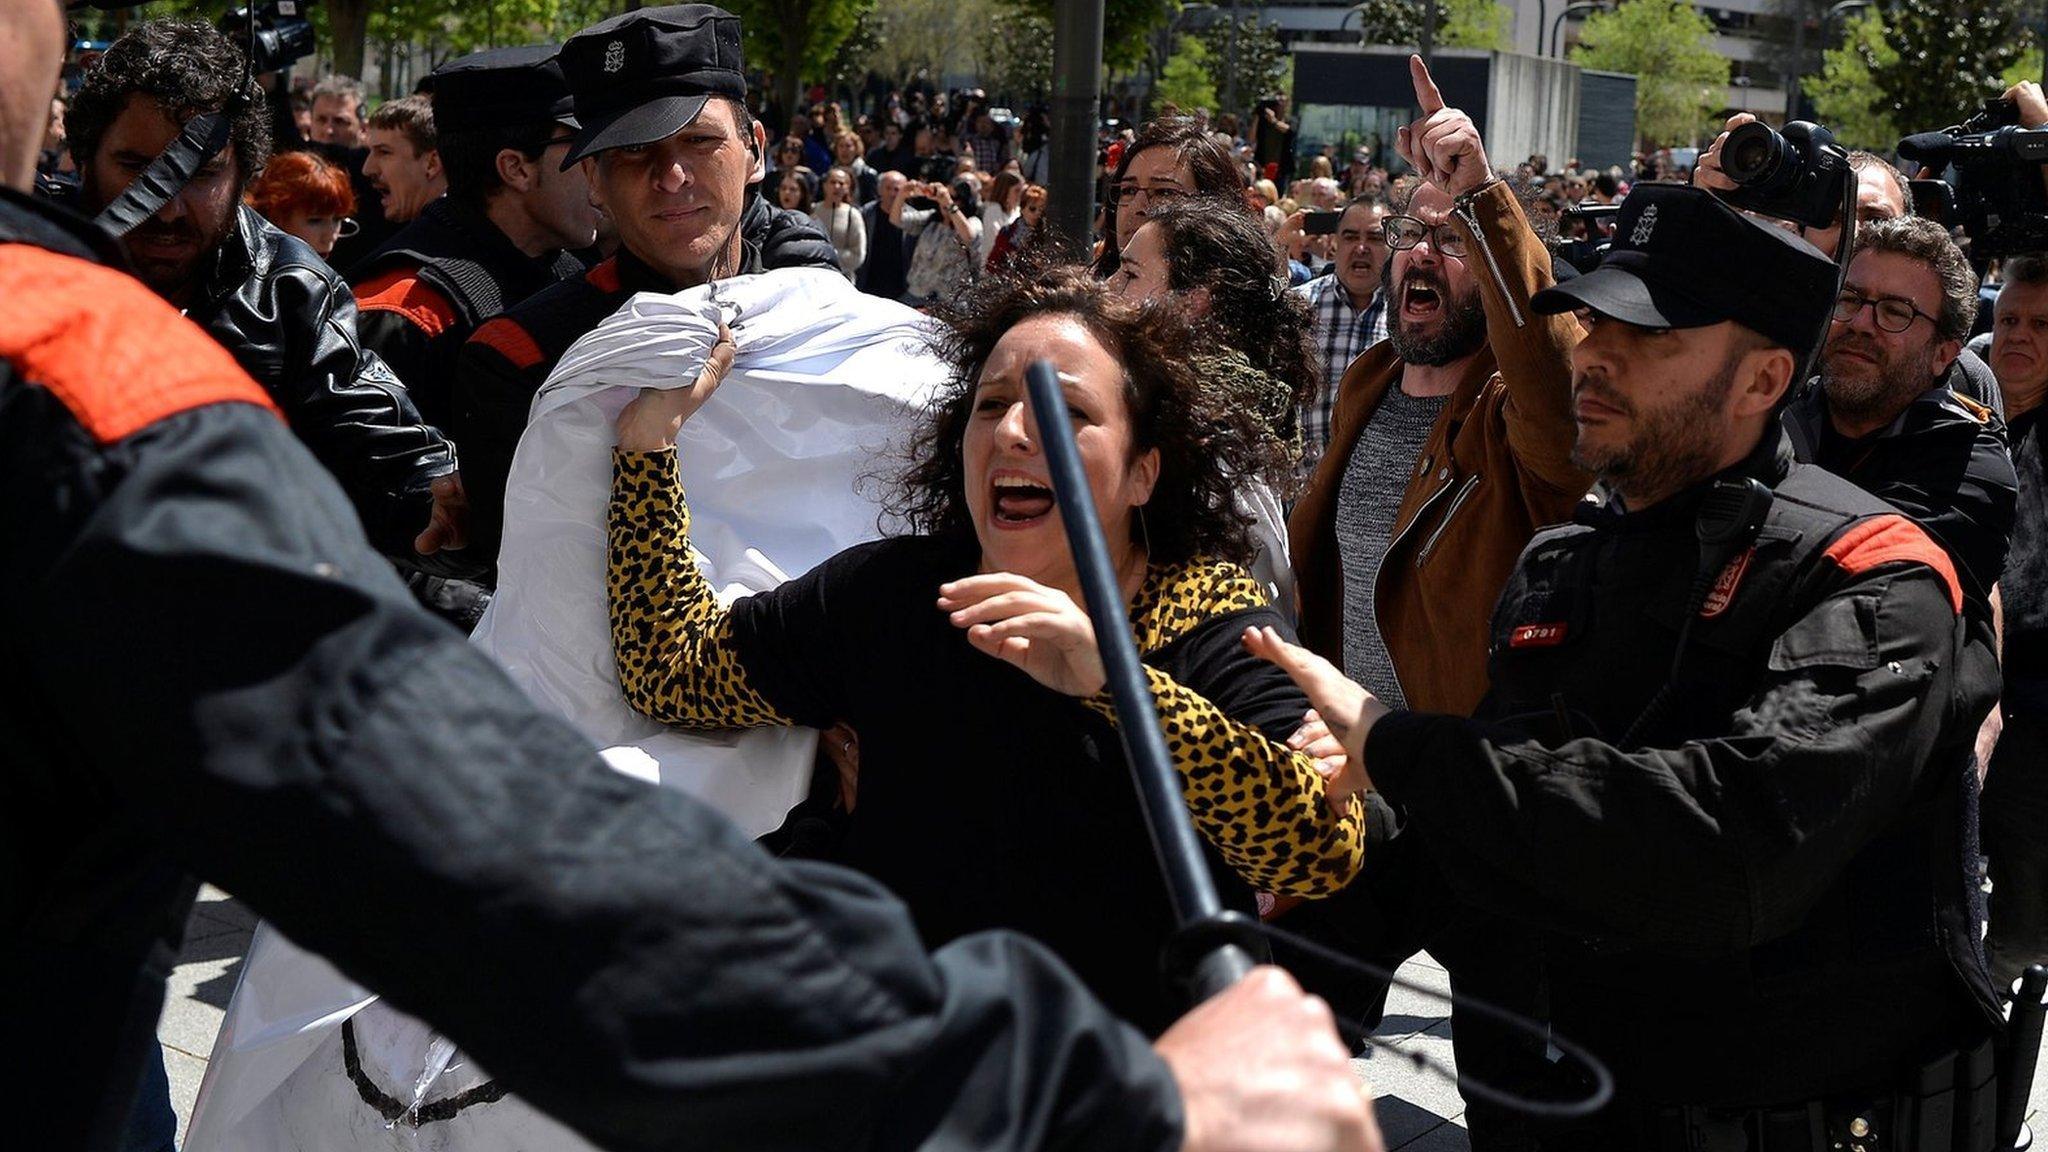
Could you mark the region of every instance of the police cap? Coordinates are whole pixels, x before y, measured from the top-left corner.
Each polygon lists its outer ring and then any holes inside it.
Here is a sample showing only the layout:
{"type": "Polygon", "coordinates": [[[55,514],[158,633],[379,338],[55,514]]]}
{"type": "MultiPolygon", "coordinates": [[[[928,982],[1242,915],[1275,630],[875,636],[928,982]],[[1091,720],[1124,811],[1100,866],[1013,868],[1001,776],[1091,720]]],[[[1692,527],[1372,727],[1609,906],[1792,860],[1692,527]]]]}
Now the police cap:
{"type": "Polygon", "coordinates": [[[740,18],[712,5],[685,4],[632,11],[589,27],[569,39],[562,48],[561,61],[582,126],[563,165],[608,149],[654,143],[673,135],[694,120],[713,95],[745,100],[740,18]]]}
{"type": "Polygon", "coordinates": [[[1836,266],[1811,245],[1791,233],[1746,216],[1704,189],[1668,184],[1638,184],[1625,199],[1618,214],[1612,247],[1595,270],[1536,294],[1532,303],[1539,313],[1558,313],[1582,308],[1633,325],[1656,328],[1692,328],[1731,320],[1804,357],[1810,352],[1834,303],[1836,266]]]}
{"type": "Polygon", "coordinates": [[[423,88],[432,93],[436,129],[442,132],[461,132],[559,122],[575,125],[571,97],[554,45],[534,45],[480,51],[451,61],[432,72],[423,88]]]}

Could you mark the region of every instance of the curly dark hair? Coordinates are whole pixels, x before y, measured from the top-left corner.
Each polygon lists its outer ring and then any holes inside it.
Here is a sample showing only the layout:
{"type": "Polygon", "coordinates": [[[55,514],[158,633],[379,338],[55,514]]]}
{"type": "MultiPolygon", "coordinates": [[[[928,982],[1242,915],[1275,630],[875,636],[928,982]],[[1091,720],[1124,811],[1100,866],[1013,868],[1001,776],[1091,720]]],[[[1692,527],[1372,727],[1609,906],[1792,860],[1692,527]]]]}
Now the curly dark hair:
{"type": "Polygon", "coordinates": [[[920,533],[974,538],[967,501],[963,445],[982,371],[999,340],[1016,325],[1035,316],[1062,315],[1078,319],[1123,366],[1135,453],[1157,448],[1161,466],[1142,527],[1152,563],[1175,563],[1205,555],[1248,564],[1255,553],[1251,516],[1237,509],[1236,492],[1250,478],[1264,479],[1278,488],[1289,474],[1289,457],[1252,414],[1232,401],[1232,393],[1209,384],[1184,354],[1196,337],[1176,306],[1142,306],[1119,297],[1082,267],[1068,265],[985,278],[939,316],[944,323],[933,344],[952,371],[950,380],[922,419],[912,444],[912,460],[900,477],[887,511],[920,533]]]}
{"type": "Polygon", "coordinates": [[[1287,385],[1298,409],[1320,393],[1321,369],[1313,350],[1313,318],[1305,300],[1291,291],[1280,271],[1285,264],[1262,220],[1253,216],[1239,201],[1204,196],[1171,203],[1149,214],[1147,225],[1158,229],[1168,268],[1168,283],[1176,293],[1206,288],[1210,306],[1195,326],[1243,354],[1253,366],[1287,385]]]}
{"type": "Polygon", "coordinates": [[[1096,275],[1106,278],[1117,270],[1121,255],[1116,243],[1118,209],[1116,191],[1135,158],[1142,152],[1155,148],[1169,148],[1188,165],[1194,179],[1194,192],[1199,195],[1242,198],[1249,186],[1244,173],[1224,144],[1196,118],[1186,115],[1165,115],[1142,124],[1123,152],[1109,187],[1103,213],[1105,242],[1095,267],[1096,275]]]}
{"type": "MultiPolygon", "coordinates": [[[[117,39],[86,74],[65,115],[67,145],[75,163],[83,170],[90,164],[107,132],[135,93],[149,96],[175,120],[182,121],[203,113],[222,111],[237,94],[244,74],[244,55],[227,37],[201,21],[154,20],[141,23],[117,39]]],[[[230,136],[241,184],[252,180],[268,160],[272,143],[270,119],[261,86],[251,86],[248,103],[234,115],[230,136]]]]}

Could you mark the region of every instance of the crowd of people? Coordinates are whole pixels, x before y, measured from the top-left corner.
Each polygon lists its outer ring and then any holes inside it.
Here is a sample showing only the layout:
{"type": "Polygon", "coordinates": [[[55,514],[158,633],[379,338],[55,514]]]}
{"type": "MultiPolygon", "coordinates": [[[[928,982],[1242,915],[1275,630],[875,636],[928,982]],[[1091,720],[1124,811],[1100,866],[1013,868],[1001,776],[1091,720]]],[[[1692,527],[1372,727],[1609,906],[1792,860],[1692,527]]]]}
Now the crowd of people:
{"type": "MultiPolygon", "coordinates": [[[[703,4],[634,10],[553,44],[465,56],[373,111],[350,79],[250,92],[236,45],[202,22],[142,21],[111,46],[49,117],[47,43],[0,39],[8,192],[0,203],[0,422],[17,762],[0,912],[24,947],[3,996],[35,1048],[41,1146],[162,1150],[172,1123],[151,1031],[194,873],[227,886],[301,942],[454,1037],[529,1099],[605,1147],[660,1147],[678,1123],[707,1146],[868,1147],[1375,1148],[1378,1135],[1344,1056],[1379,1019],[1387,987],[1288,955],[1195,1013],[1159,970],[1177,924],[1157,871],[1046,463],[1040,420],[1069,419],[1127,612],[1187,809],[1227,906],[1384,967],[1426,949],[1449,970],[1460,1075],[1504,1092],[1554,1101],[1592,1086],[1540,1038],[1554,1029],[1614,1069],[1616,1101],[1594,1116],[1546,1121],[1479,1093],[1467,1113],[1475,1149],[1809,1149],[1877,1127],[1899,1148],[1986,1150],[2003,989],[2047,951],[2048,560],[2039,407],[2048,389],[2048,253],[2004,261],[1990,295],[1949,227],[1916,216],[1899,169],[1856,152],[1857,226],[1801,229],[1732,208],[1719,150],[1645,156],[1630,174],[1495,160],[1419,59],[1392,171],[1366,152],[1293,158],[1284,100],[1236,121],[1168,110],[1103,141],[1097,235],[1048,234],[1044,116],[1016,120],[978,94],[891,93],[860,115],[822,98],[771,120],[750,104],[737,17],[703,4]],[[616,415],[602,585],[621,694],[636,712],[678,729],[817,728],[824,834],[777,862],[690,798],[615,774],[461,639],[492,599],[514,459],[536,398],[575,345],[632,300],[793,271],[922,312],[948,382],[919,416],[887,503],[901,531],[735,600],[699,573],[676,446],[739,356],[725,327],[686,386],[647,389],[616,415]],[[46,201],[101,214],[203,114],[224,116],[226,145],[116,240],[46,201]],[[1067,412],[1033,411],[1022,381],[1036,361],[1056,366],[1067,412]],[[1536,1022],[1518,1030],[1468,996],[1536,1022]]],[[[2026,128],[2048,126],[2037,86],[2007,92],[2026,128]]]]}

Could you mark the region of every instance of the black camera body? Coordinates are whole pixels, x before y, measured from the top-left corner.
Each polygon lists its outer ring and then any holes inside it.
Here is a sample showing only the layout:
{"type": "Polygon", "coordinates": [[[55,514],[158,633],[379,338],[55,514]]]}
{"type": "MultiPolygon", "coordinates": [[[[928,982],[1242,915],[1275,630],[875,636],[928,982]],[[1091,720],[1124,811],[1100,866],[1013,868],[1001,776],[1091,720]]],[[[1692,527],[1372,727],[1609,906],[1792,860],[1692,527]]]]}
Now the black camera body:
{"type": "Polygon", "coordinates": [[[2016,104],[1997,99],[1959,126],[1939,132],[1917,134],[1899,142],[1899,156],[1939,171],[1954,167],[1955,218],[1970,239],[1970,256],[1977,261],[2048,249],[2048,188],[2044,188],[2042,170],[2048,162],[2048,129],[2029,130],[2018,127],[2016,104]]]}
{"type": "Polygon", "coordinates": [[[1817,228],[1831,227],[1840,216],[1851,173],[1848,155],[1827,128],[1805,121],[1788,122],[1781,132],[1757,121],[1733,129],[1721,151],[1722,171],[1740,187],[1724,197],[1737,207],[1817,228]]]}
{"type": "Polygon", "coordinates": [[[222,18],[219,26],[223,33],[237,39],[247,35],[252,72],[258,75],[283,71],[316,49],[315,29],[300,11],[307,0],[265,0],[254,5],[253,20],[250,7],[234,8],[222,18]]]}

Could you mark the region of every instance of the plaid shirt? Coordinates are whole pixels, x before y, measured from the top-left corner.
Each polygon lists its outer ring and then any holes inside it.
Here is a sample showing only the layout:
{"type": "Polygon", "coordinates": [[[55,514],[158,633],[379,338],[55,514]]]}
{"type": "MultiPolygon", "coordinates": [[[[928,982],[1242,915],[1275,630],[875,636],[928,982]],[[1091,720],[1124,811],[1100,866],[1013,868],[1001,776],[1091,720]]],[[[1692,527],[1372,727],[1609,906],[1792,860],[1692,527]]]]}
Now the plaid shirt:
{"type": "Polygon", "coordinates": [[[1323,362],[1324,376],[1320,395],[1308,404],[1301,413],[1303,451],[1297,474],[1303,479],[1311,475],[1328,444],[1339,382],[1351,362],[1366,349],[1388,336],[1384,291],[1377,291],[1363,311],[1354,308],[1348,294],[1332,271],[1294,289],[1309,305],[1313,319],[1313,328],[1323,362]]]}

